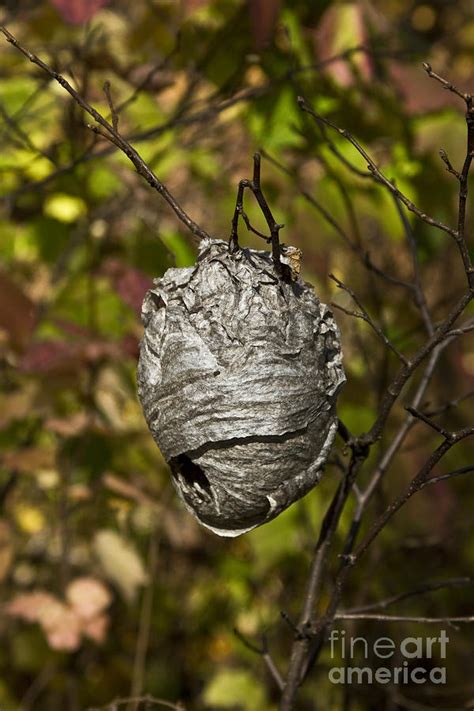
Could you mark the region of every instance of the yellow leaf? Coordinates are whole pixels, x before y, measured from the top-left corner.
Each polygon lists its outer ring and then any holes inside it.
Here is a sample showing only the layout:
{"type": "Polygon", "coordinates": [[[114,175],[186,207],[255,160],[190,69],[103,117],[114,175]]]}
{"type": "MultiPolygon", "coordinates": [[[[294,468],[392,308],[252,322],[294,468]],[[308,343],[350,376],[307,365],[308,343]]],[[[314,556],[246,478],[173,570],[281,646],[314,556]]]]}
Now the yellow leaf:
{"type": "Polygon", "coordinates": [[[94,550],[100,561],[103,570],[109,579],[116,583],[127,600],[132,601],[136,595],[138,588],[146,583],[148,579],[143,563],[138,553],[126,539],[113,530],[104,529],[97,532],[94,538],[94,550]]]}
{"type": "Polygon", "coordinates": [[[35,507],[24,504],[19,504],[14,511],[15,518],[19,527],[26,533],[32,535],[41,531],[45,525],[45,517],[41,510],[35,507]]]}
{"type": "Polygon", "coordinates": [[[45,215],[53,218],[61,222],[70,223],[74,222],[86,212],[86,205],[82,199],[71,195],[61,193],[57,193],[48,197],[45,201],[43,211],[45,215]]]}

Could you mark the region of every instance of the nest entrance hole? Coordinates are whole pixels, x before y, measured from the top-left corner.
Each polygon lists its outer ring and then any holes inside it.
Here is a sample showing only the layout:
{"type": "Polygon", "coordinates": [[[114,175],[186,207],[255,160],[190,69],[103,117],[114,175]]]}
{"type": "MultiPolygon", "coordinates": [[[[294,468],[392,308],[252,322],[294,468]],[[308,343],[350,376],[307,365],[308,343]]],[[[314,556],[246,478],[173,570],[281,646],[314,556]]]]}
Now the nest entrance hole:
{"type": "Polygon", "coordinates": [[[191,460],[191,459],[187,454],[183,453],[171,459],[169,463],[173,474],[181,477],[189,487],[198,488],[210,494],[211,492],[211,486],[207,477],[202,468],[191,460]]]}

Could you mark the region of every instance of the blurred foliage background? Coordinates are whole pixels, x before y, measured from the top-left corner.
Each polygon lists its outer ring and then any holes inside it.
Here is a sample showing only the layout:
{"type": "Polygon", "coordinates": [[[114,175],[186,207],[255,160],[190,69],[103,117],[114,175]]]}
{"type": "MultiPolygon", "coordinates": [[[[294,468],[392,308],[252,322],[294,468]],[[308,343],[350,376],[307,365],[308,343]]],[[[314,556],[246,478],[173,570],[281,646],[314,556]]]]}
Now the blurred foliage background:
{"type": "MultiPolygon", "coordinates": [[[[271,523],[236,540],[221,540],[201,529],[180,505],[159,452],[145,426],[134,388],[142,298],[151,281],[171,266],[188,266],[195,260],[195,246],[162,199],[137,176],[125,157],[87,129],[87,118],[64,91],[3,41],[0,70],[0,379],[0,578],[1,584],[0,709],[77,710],[145,693],[196,709],[275,710],[278,696],[261,660],[233,633],[235,627],[254,643],[266,632],[275,662],[285,671],[293,633],[280,617],[281,610],[297,619],[312,551],[324,510],[339,481],[340,441],[319,487],[271,523]]],[[[409,354],[425,339],[419,314],[406,292],[369,272],[311,200],[324,208],[381,269],[402,280],[412,274],[405,232],[392,196],[346,169],[314,123],[297,108],[297,95],[358,137],[397,185],[429,214],[455,225],[457,184],[437,154],[442,146],[457,167],[466,155],[462,103],[425,76],[420,63],[427,60],[463,88],[474,90],[474,9],[470,0],[395,0],[351,2],[158,0],[7,0],[1,3],[4,22],[23,44],[61,71],[104,115],[110,113],[102,85],[109,80],[121,128],[193,218],[214,237],[228,238],[238,180],[251,175],[252,153],[263,148],[262,181],[277,221],[284,223],[283,240],[303,249],[303,274],[324,300],[351,306],[327,276],[331,271],[353,288],[396,345],[409,354]]],[[[373,602],[434,579],[468,576],[474,563],[473,495],[468,476],[419,493],[390,524],[352,576],[343,606],[373,602]]],[[[466,626],[449,630],[446,687],[333,686],[326,676],[331,663],[327,649],[303,689],[298,708],[350,710],[469,708],[474,704],[472,632],[466,626]]],[[[339,415],[353,433],[362,433],[372,424],[380,398],[397,368],[397,361],[363,322],[337,312],[344,343],[348,381],[340,400],[339,415]]],[[[474,380],[473,334],[466,334],[445,352],[423,404],[444,409],[439,420],[454,430],[471,421],[474,380]]],[[[463,290],[463,269],[451,240],[409,216],[418,248],[424,286],[436,322],[463,290]]],[[[396,458],[369,512],[366,526],[408,482],[437,443],[437,434],[417,423],[396,458]]],[[[472,588],[462,587],[408,599],[397,606],[397,613],[433,616],[472,614],[472,588]]],[[[369,638],[438,633],[430,627],[359,621],[345,624],[347,631],[369,638]]],[[[472,463],[472,446],[468,440],[451,451],[441,471],[472,463]]],[[[330,138],[347,159],[364,168],[356,153],[336,134],[330,138]]],[[[404,416],[402,401],[391,417],[380,452],[404,416]]],[[[263,224],[251,203],[247,210],[255,224],[263,224]]],[[[259,239],[249,234],[247,244],[261,248],[259,239]]],[[[369,476],[376,452],[360,477],[369,476]]]]}

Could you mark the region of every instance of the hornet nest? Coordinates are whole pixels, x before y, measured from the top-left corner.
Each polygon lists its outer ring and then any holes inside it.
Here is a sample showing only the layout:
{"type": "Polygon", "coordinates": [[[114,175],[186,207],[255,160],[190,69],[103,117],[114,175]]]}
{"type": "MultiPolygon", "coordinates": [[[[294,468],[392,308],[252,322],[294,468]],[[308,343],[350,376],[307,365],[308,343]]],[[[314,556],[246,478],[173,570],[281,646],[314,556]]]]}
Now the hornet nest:
{"type": "Polygon", "coordinates": [[[319,301],[312,287],[299,277],[299,250],[279,244],[277,225],[260,190],[259,159],[255,158],[254,181],[241,181],[230,241],[203,239],[195,267],[169,269],[146,294],[141,315],[145,327],[138,368],[139,395],[150,431],[171,468],[174,485],[187,508],[209,529],[222,536],[235,537],[269,521],[309,491],[319,480],[337,430],[336,397],[345,380],[338,330],[329,307],[319,301]],[[272,253],[240,248],[236,237],[239,215],[252,228],[242,206],[243,189],[251,188],[269,224],[271,235],[272,253]]]}

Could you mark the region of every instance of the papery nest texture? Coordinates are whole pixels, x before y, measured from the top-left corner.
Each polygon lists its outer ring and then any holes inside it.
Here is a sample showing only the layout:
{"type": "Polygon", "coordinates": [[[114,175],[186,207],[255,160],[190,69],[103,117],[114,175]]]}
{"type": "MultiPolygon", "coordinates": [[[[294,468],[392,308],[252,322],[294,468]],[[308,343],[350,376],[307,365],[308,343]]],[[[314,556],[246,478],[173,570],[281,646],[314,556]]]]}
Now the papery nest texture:
{"type": "Polygon", "coordinates": [[[285,280],[277,273],[269,252],[241,249],[232,253],[225,241],[204,239],[195,267],[169,269],[145,298],[141,315],[145,328],[138,369],[139,394],[149,428],[171,469],[174,484],[185,504],[203,525],[222,536],[236,536],[270,520],[310,490],[318,482],[337,429],[336,396],[345,380],[338,329],[329,308],[320,302],[312,287],[297,276],[296,249],[282,247],[282,260],[292,267],[292,279],[285,280]]]}

